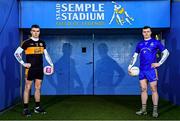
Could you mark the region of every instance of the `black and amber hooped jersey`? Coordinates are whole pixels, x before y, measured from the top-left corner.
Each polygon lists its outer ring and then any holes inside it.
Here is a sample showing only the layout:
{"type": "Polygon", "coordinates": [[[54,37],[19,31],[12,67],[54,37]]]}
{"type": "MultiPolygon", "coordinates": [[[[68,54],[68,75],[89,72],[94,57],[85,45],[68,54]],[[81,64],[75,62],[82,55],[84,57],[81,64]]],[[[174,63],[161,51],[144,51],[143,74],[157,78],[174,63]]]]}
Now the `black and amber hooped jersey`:
{"type": "Polygon", "coordinates": [[[22,43],[22,44],[21,48],[24,49],[26,57],[26,61],[27,63],[31,63],[31,68],[36,68],[43,67],[43,59],[44,49],[46,49],[46,47],[45,42],[41,40],[35,41],[31,40],[33,39],[29,39],[25,41],[22,43]]]}

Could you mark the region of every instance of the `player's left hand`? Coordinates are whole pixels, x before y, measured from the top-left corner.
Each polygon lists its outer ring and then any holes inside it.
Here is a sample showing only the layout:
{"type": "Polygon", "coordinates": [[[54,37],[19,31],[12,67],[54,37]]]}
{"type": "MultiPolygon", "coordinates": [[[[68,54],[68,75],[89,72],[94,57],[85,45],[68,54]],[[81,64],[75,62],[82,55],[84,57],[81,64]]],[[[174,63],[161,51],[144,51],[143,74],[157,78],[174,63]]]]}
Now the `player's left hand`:
{"type": "Polygon", "coordinates": [[[128,70],[128,74],[131,75],[131,72],[129,68],[128,70]]]}
{"type": "Polygon", "coordinates": [[[50,67],[52,67],[52,73],[54,73],[54,65],[50,67]]]}
{"type": "Polygon", "coordinates": [[[160,64],[158,63],[152,63],[151,66],[152,68],[156,68],[160,66],[160,64]]]}

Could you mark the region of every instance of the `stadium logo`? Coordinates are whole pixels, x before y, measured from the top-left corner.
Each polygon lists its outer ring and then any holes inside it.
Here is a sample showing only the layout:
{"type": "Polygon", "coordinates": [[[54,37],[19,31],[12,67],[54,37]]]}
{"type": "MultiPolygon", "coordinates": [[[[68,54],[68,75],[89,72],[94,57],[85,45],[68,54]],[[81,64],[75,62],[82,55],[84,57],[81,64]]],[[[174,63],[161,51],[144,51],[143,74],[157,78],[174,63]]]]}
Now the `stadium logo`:
{"type": "Polygon", "coordinates": [[[109,23],[110,25],[113,21],[114,20],[115,20],[117,24],[124,25],[125,23],[129,23],[127,24],[132,25],[132,23],[134,20],[134,18],[130,16],[129,15],[125,8],[121,5],[116,2],[112,1],[112,4],[114,4],[114,10],[113,14],[109,23]]]}
{"type": "Polygon", "coordinates": [[[104,8],[104,4],[102,3],[97,3],[99,4],[93,3],[86,3],[88,2],[81,3],[73,2],[71,3],[60,2],[56,3],[56,22],[60,25],[70,25],[68,26],[75,25],[89,25],[98,24],[104,22],[105,18],[104,8]]]}

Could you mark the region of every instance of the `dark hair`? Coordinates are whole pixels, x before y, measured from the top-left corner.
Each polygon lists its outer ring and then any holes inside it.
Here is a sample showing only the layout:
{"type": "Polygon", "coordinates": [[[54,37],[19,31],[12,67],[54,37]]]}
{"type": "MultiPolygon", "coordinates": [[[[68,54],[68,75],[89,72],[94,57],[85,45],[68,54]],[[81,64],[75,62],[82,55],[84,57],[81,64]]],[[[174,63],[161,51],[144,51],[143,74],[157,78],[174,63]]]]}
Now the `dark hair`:
{"type": "Polygon", "coordinates": [[[31,26],[31,30],[33,28],[39,28],[40,29],[39,25],[35,24],[31,26]]]}
{"type": "Polygon", "coordinates": [[[144,26],[143,29],[151,29],[151,27],[149,26],[144,26]]]}

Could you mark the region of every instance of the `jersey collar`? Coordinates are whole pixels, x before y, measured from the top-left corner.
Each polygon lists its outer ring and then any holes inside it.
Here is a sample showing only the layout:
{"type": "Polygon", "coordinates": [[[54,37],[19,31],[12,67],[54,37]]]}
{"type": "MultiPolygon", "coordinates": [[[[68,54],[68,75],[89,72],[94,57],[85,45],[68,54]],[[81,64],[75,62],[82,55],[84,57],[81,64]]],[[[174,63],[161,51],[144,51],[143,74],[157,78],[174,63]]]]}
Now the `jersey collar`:
{"type": "Polygon", "coordinates": [[[148,41],[152,39],[153,38],[150,38],[146,39],[143,40],[148,41]]]}
{"type": "Polygon", "coordinates": [[[38,41],[40,39],[38,38],[31,37],[32,40],[34,41],[38,41]]]}

